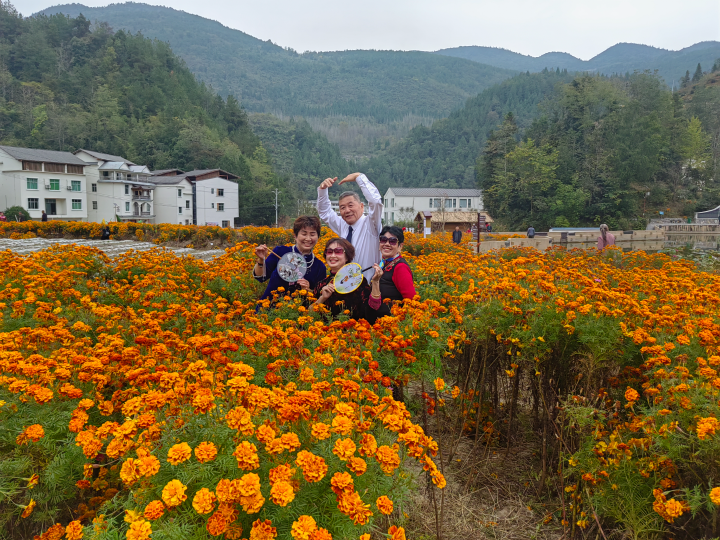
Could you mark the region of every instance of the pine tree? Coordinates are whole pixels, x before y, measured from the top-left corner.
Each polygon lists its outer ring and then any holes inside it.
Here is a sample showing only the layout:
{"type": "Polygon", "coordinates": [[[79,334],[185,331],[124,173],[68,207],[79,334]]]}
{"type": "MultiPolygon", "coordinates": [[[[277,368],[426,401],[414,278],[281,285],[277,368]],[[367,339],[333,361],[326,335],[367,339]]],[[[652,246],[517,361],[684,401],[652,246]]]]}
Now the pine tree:
{"type": "Polygon", "coordinates": [[[694,74],[692,78],[692,82],[697,82],[702,78],[703,74],[703,73],[700,62],[698,64],[694,74]]]}
{"type": "Polygon", "coordinates": [[[718,58],[714,63],[711,72],[715,72],[720,71],[720,58],[718,58]]]}
{"type": "Polygon", "coordinates": [[[681,87],[686,87],[689,83],[690,79],[690,75],[689,70],[687,70],[685,76],[681,77],[680,81],[681,85],[681,87]]]}

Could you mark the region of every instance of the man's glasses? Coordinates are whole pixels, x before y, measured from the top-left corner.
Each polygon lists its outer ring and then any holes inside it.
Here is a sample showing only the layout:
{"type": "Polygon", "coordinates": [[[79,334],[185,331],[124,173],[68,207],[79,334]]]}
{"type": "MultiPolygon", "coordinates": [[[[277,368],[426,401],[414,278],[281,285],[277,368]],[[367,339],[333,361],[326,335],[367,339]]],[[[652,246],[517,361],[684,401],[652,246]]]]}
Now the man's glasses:
{"type": "Polygon", "coordinates": [[[383,236],[382,235],[379,239],[381,245],[382,244],[388,243],[393,246],[394,246],[398,244],[398,238],[383,236]]]}
{"type": "Polygon", "coordinates": [[[325,250],[325,254],[327,255],[334,254],[332,253],[339,255],[345,253],[345,249],[341,247],[336,247],[338,248],[328,248],[325,250]]]}

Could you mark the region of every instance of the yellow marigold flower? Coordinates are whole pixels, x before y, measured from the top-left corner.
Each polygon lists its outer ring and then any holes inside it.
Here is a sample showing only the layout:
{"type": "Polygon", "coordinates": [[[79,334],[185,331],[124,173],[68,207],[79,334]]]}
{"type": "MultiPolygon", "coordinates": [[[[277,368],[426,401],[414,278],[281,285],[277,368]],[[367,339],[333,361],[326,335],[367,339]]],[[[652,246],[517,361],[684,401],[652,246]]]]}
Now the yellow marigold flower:
{"type": "Polygon", "coordinates": [[[459,387],[458,386],[454,386],[451,393],[452,397],[455,399],[460,395],[461,391],[459,387]]]}
{"type": "Polygon", "coordinates": [[[292,537],[296,540],[310,540],[312,534],[317,528],[317,524],[313,517],[306,515],[302,515],[292,524],[291,531],[292,537]]]}
{"type": "Polygon", "coordinates": [[[339,415],[333,418],[332,425],[332,431],[338,434],[347,436],[353,431],[354,423],[349,417],[339,415]]]}
{"type": "Polygon", "coordinates": [[[237,489],[240,495],[246,497],[255,495],[259,493],[261,488],[260,477],[255,473],[249,473],[237,480],[237,489]]]}
{"type": "Polygon", "coordinates": [[[679,517],[683,514],[683,506],[680,502],[673,498],[665,502],[665,508],[666,512],[672,519],[679,517]]]}
{"type": "Polygon", "coordinates": [[[168,507],[173,507],[178,506],[184,502],[187,498],[186,491],[187,487],[178,480],[172,480],[162,489],[162,499],[168,507]]]}
{"type": "Polygon", "coordinates": [[[347,461],[351,457],[352,457],[356,450],[356,445],[351,439],[347,438],[348,439],[338,439],[335,443],[333,450],[333,452],[337,457],[343,461],[347,461]]]}
{"type": "Polygon", "coordinates": [[[274,429],[269,426],[265,425],[260,425],[257,429],[255,434],[258,440],[263,443],[267,444],[275,438],[276,432],[274,429]]]}
{"type": "Polygon", "coordinates": [[[167,459],[168,462],[173,465],[177,465],[189,459],[191,455],[191,447],[185,442],[176,444],[171,447],[168,452],[167,459]]]}
{"type": "Polygon", "coordinates": [[[203,441],[195,448],[194,452],[196,457],[199,462],[204,463],[212,461],[216,458],[218,452],[217,448],[215,444],[211,442],[203,441]]]}
{"type": "Polygon", "coordinates": [[[443,391],[445,387],[445,381],[441,378],[436,378],[434,381],[434,385],[437,391],[443,391]]]}
{"type": "Polygon", "coordinates": [[[286,464],[283,464],[273,468],[269,472],[269,479],[271,484],[281,481],[290,482],[295,472],[295,469],[286,464]]]}
{"type": "Polygon", "coordinates": [[[197,491],[193,499],[192,504],[193,507],[198,514],[207,514],[212,512],[216,498],[214,493],[206,488],[202,488],[197,491]]]}
{"type": "Polygon", "coordinates": [[[142,475],[138,467],[139,461],[132,458],[129,458],[123,462],[120,473],[120,477],[125,484],[129,486],[139,479],[142,475]]]}
{"type": "Polygon", "coordinates": [[[632,388],[628,387],[625,393],[625,398],[628,402],[633,403],[639,400],[640,396],[638,392],[632,388]]]}
{"type": "Polygon", "coordinates": [[[362,456],[370,457],[374,456],[377,451],[377,443],[375,437],[371,434],[366,433],[362,435],[361,442],[361,446],[359,452],[362,456]]]}
{"type": "Polygon", "coordinates": [[[152,532],[151,524],[147,521],[141,520],[143,521],[135,521],[131,523],[126,535],[126,540],[148,540],[152,532]]]}
{"type": "Polygon", "coordinates": [[[720,487],[715,487],[710,491],[709,496],[710,499],[715,505],[720,506],[720,487]]]}
{"type": "Polygon", "coordinates": [[[404,528],[395,526],[391,526],[388,532],[389,536],[389,540],[406,540],[404,528]]]}
{"type": "Polygon", "coordinates": [[[399,446],[396,444],[391,447],[384,445],[379,447],[375,455],[375,458],[381,466],[381,468],[386,475],[391,475],[400,464],[400,459],[398,453],[399,446]]]}
{"type": "Polygon", "coordinates": [[[257,519],[253,524],[250,534],[249,540],[274,540],[277,535],[276,527],[272,527],[272,522],[269,520],[262,521],[257,519]]]}
{"type": "Polygon", "coordinates": [[[239,468],[243,470],[256,470],[259,466],[259,459],[256,446],[248,441],[242,441],[237,447],[233,454],[236,458],[239,468]]]}
{"type": "Polygon", "coordinates": [[[382,514],[389,515],[393,512],[393,501],[384,495],[379,497],[376,501],[376,505],[378,509],[382,514]]]}
{"type": "Polygon", "coordinates": [[[36,501],[32,498],[29,503],[25,506],[23,507],[24,509],[21,515],[21,518],[26,518],[30,516],[34,509],[36,505],[36,501]]]}
{"type": "Polygon", "coordinates": [[[154,500],[149,503],[146,507],[143,513],[144,517],[150,520],[154,520],[159,519],[163,515],[165,508],[163,502],[159,500],[154,500]]]}
{"type": "Polygon", "coordinates": [[[65,528],[65,532],[67,540],[81,540],[83,537],[83,528],[79,520],[74,520],[69,523],[65,528]]]}
{"type": "Polygon", "coordinates": [[[709,417],[705,418],[698,420],[696,432],[699,439],[703,440],[710,437],[714,436],[715,432],[720,429],[720,421],[713,417],[709,417]]]}
{"type": "Polygon", "coordinates": [[[285,506],[294,500],[295,494],[291,485],[288,482],[280,481],[273,484],[271,490],[271,499],[277,506],[285,506]]]}
{"type": "Polygon", "coordinates": [[[39,482],[39,475],[37,474],[33,474],[29,479],[28,477],[28,482],[26,487],[30,489],[34,488],[39,482]]]}
{"type": "Polygon", "coordinates": [[[331,436],[330,428],[331,427],[324,423],[320,422],[312,425],[311,433],[313,437],[319,440],[325,440],[331,436]]]}
{"type": "Polygon", "coordinates": [[[359,476],[365,473],[367,469],[367,464],[362,458],[356,457],[352,457],[347,461],[347,465],[350,470],[358,476],[359,476]]]}

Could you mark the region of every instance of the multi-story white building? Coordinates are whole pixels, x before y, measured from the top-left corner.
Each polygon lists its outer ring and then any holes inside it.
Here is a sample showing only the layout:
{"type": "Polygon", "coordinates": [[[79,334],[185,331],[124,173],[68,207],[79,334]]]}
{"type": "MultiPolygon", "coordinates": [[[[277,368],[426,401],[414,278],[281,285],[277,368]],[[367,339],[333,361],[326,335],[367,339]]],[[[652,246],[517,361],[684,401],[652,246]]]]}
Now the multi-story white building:
{"type": "Polygon", "coordinates": [[[110,221],[127,221],[143,223],[155,223],[155,216],[153,194],[156,185],[148,181],[151,173],[145,165],[136,165],[123,157],[82,149],[73,153],[86,164],[86,174],[90,188],[88,194],[88,219],[93,222],[110,221]]]}
{"type": "Polygon", "coordinates": [[[184,217],[188,204],[186,192],[188,186],[182,183],[183,179],[189,183],[191,191],[190,214],[191,219],[190,223],[198,225],[213,225],[222,227],[233,228],[235,219],[239,217],[239,185],[235,182],[239,177],[219,169],[196,170],[184,173],[173,169],[166,171],[156,171],[150,179],[156,186],[172,187],[174,192],[164,189],[156,195],[157,203],[170,208],[171,203],[177,210],[176,219],[168,222],[179,223],[180,212],[181,206],[184,217]]]}
{"type": "Polygon", "coordinates": [[[483,210],[482,190],[476,189],[415,188],[402,188],[394,187],[388,189],[384,196],[384,223],[390,225],[400,221],[404,222],[412,221],[419,212],[436,212],[442,208],[444,212],[457,211],[483,210]]]}
{"type": "Polygon", "coordinates": [[[55,219],[67,221],[85,221],[88,217],[86,167],[86,163],[71,153],[67,152],[0,146],[0,206],[7,208],[14,206],[20,206],[27,209],[32,219],[41,219],[43,209],[47,214],[49,219],[55,219]]]}
{"type": "Polygon", "coordinates": [[[168,170],[152,171],[150,180],[155,186],[155,223],[172,223],[186,225],[193,224],[193,183],[185,177],[183,171],[172,169],[168,170]]]}

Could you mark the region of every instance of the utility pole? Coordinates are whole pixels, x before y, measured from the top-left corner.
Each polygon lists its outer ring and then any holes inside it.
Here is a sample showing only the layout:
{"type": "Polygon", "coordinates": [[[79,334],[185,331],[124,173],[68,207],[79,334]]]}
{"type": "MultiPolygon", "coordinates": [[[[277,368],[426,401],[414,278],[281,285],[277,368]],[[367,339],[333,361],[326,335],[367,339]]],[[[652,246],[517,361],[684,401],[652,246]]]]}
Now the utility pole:
{"type": "Polygon", "coordinates": [[[275,194],[275,227],[278,227],[278,195],[279,191],[280,190],[276,189],[274,190],[275,194]]]}

